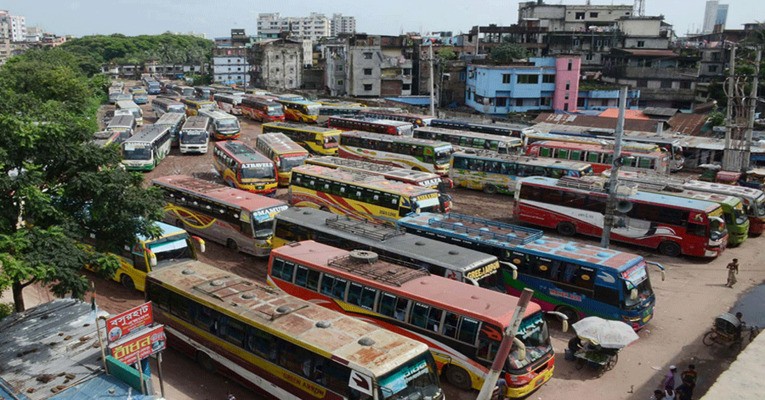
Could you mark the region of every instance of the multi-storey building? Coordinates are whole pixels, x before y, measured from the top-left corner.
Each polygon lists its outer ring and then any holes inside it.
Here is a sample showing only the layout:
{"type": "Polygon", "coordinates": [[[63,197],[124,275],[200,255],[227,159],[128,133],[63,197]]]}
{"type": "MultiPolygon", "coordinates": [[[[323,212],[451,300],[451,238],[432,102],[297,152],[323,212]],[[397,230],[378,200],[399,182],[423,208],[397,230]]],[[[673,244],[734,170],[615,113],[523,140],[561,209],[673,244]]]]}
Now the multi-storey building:
{"type": "Polygon", "coordinates": [[[21,42],[26,40],[27,29],[26,27],[25,16],[20,16],[10,15],[11,29],[11,40],[15,42],[21,42]]]}
{"type": "Polygon", "coordinates": [[[258,34],[259,38],[279,38],[281,32],[289,32],[289,36],[301,39],[309,39],[315,41],[322,37],[327,37],[331,35],[331,22],[327,17],[319,13],[312,13],[307,17],[280,17],[280,13],[259,13],[257,24],[258,34]]]}
{"type": "Polygon", "coordinates": [[[331,36],[337,36],[344,33],[352,34],[356,32],[356,22],[355,17],[351,16],[344,16],[338,13],[334,13],[332,17],[331,22],[331,36]]]}
{"type": "Polygon", "coordinates": [[[252,81],[255,87],[281,91],[301,88],[303,81],[302,71],[303,65],[304,42],[300,40],[286,39],[266,39],[253,44],[249,55],[252,66],[252,81]]]}
{"type": "Polygon", "coordinates": [[[213,82],[217,83],[230,85],[233,84],[245,86],[249,86],[250,80],[250,65],[247,58],[247,49],[244,47],[217,47],[213,49],[212,65],[213,73],[213,82]]]}
{"type": "Polygon", "coordinates": [[[728,4],[719,4],[719,0],[707,0],[705,10],[702,32],[702,34],[707,34],[715,32],[721,32],[724,28],[727,18],[728,8],[728,4]]]}

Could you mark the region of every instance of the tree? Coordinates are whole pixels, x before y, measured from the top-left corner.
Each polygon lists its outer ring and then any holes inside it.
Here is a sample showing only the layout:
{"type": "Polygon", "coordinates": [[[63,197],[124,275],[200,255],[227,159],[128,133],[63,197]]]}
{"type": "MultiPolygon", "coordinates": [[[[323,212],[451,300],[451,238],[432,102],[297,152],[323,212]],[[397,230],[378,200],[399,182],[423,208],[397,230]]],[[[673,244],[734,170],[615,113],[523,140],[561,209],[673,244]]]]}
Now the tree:
{"type": "Polygon", "coordinates": [[[107,277],[113,274],[119,264],[106,252],[117,252],[134,241],[136,232],[151,238],[159,233],[154,223],[162,214],[162,198],[156,190],[142,188],[143,179],[140,174],[126,172],[120,165],[120,156],[116,147],[100,148],[89,144],[92,134],[98,128],[95,116],[107,82],[101,75],[88,78],[81,68],[79,58],[60,49],[32,51],[11,59],[0,70],[0,132],[0,202],[0,290],[11,285],[16,311],[24,310],[22,290],[36,281],[46,285],[58,296],[70,295],[81,299],[88,290],[87,280],[80,271],[84,265],[92,265],[107,277]],[[91,246],[82,245],[87,240],[91,246]]]}
{"type": "Polygon", "coordinates": [[[510,63],[517,60],[523,59],[527,57],[527,51],[523,47],[513,44],[508,43],[504,43],[497,46],[492,49],[490,54],[491,58],[495,63],[500,64],[505,64],[510,63]]]}
{"type": "Polygon", "coordinates": [[[454,52],[453,47],[442,47],[437,53],[437,58],[441,61],[455,60],[459,56],[454,52]]]}

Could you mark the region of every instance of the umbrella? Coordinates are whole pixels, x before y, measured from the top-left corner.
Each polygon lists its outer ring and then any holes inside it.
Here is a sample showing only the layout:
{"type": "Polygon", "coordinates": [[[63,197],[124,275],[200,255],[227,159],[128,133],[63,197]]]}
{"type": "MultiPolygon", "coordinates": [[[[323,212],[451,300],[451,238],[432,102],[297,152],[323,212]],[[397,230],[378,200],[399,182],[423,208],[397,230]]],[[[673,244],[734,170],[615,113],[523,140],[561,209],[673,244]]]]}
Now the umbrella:
{"type": "Polygon", "coordinates": [[[579,337],[588,340],[605,348],[619,349],[625,347],[639,338],[630,325],[620,321],[608,320],[598,317],[593,316],[584,318],[572,325],[579,337]]]}

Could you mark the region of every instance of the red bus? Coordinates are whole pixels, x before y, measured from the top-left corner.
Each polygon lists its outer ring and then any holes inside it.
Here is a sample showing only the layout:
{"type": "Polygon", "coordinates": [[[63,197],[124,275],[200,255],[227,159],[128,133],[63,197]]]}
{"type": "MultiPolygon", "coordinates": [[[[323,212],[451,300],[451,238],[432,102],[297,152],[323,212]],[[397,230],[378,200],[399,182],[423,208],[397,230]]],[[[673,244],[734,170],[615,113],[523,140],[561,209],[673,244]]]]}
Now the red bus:
{"type": "Polygon", "coordinates": [[[407,122],[417,126],[418,127],[428,126],[435,117],[428,115],[413,114],[405,113],[399,113],[375,109],[363,109],[359,111],[358,115],[364,117],[407,122]]]}
{"type": "MultiPolygon", "coordinates": [[[[375,324],[392,332],[423,342],[429,346],[438,366],[438,370],[450,383],[464,390],[480,389],[499,348],[505,328],[510,324],[519,299],[504,293],[464,283],[379,259],[376,253],[365,251],[348,251],[311,241],[303,241],[272,250],[268,266],[268,283],[292,295],[375,324]]],[[[546,324],[540,306],[531,302],[525,312],[509,357],[504,363],[502,376],[508,384],[506,395],[513,397],[526,396],[551,378],[554,367],[554,354],[546,324]]]]}
{"type": "Polygon", "coordinates": [[[239,107],[243,116],[249,117],[250,119],[266,123],[268,122],[283,121],[285,120],[284,108],[274,97],[266,96],[244,96],[239,103],[239,107]]]}
{"type": "MultiPolygon", "coordinates": [[[[668,256],[685,255],[703,257],[716,257],[725,249],[728,239],[728,234],[724,220],[722,207],[718,203],[675,196],[670,194],[643,192],[624,187],[619,189],[620,198],[611,234],[611,240],[652,248],[668,256]]],[[[529,177],[519,181],[515,193],[515,216],[518,221],[543,227],[556,229],[560,234],[569,236],[578,233],[591,236],[601,236],[608,193],[604,188],[605,179],[600,177],[566,178],[557,179],[541,177],[529,177]]]]}
{"type": "Polygon", "coordinates": [[[381,119],[371,118],[343,117],[337,116],[329,116],[327,123],[328,127],[347,131],[350,130],[357,130],[383,134],[403,136],[413,136],[414,124],[407,122],[381,119]]]}
{"type": "MultiPolygon", "coordinates": [[[[613,143],[604,144],[551,141],[546,141],[533,142],[526,147],[526,154],[534,156],[586,162],[591,164],[594,172],[598,174],[612,167],[614,150],[613,143]]],[[[628,148],[623,148],[621,154],[624,159],[623,169],[650,171],[661,174],[669,174],[669,156],[656,145],[639,143],[631,143],[628,148]]]]}

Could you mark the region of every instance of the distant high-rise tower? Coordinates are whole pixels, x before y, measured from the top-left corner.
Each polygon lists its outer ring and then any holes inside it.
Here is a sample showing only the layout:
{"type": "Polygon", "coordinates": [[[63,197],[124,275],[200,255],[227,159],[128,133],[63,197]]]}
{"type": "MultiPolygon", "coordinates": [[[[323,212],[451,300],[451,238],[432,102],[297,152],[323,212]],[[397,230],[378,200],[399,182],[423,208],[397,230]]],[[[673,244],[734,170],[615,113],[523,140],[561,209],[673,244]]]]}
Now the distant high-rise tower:
{"type": "Polygon", "coordinates": [[[728,6],[727,4],[719,4],[719,0],[708,0],[706,4],[704,20],[702,31],[703,34],[709,34],[718,31],[722,31],[727,20],[728,6]]]}

